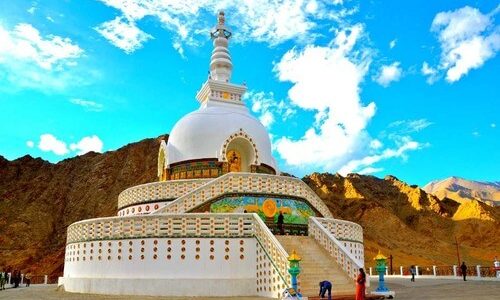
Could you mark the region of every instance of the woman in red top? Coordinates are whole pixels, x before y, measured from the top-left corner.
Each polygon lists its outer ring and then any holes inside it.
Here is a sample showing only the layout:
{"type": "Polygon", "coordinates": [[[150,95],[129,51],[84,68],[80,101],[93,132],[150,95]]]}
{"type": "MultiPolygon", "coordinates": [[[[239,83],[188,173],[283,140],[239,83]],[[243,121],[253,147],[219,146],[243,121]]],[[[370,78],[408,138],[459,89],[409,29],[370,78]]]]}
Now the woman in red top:
{"type": "Polygon", "coordinates": [[[365,298],[365,289],[366,275],[362,267],[361,269],[360,267],[358,276],[356,280],[356,300],[364,300],[365,298]]]}

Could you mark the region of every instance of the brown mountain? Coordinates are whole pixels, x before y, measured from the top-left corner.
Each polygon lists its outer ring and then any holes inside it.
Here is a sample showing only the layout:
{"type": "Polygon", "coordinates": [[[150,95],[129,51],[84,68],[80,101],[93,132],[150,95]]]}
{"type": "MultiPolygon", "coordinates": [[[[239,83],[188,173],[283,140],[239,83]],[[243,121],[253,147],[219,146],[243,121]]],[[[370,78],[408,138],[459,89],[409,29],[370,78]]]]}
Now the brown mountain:
{"type": "Polygon", "coordinates": [[[443,180],[439,180],[433,181],[424,186],[423,190],[436,196],[441,199],[446,197],[461,203],[467,203],[475,200],[483,202],[493,206],[500,206],[500,182],[484,182],[468,180],[457,177],[450,177],[443,180]]]}
{"type": "Polygon", "coordinates": [[[440,199],[415,186],[411,186],[390,175],[383,179],[355,174],[350,174],[345,178],[339,175],[323,174],[315,173],[303,178],[327,204],[334,215],[340,218],[357,222],[363,226],[365,241],[365,261],[368,266],[373,265],[372,259],[379,249],[388,256],[391,253],[394,257],[394,265],[448,265],[457,263],[455,236],[458,242],[461,258],[470,264],[492,265],[493,259],[500,249],[500,241],[496,238],[500,233],[500,210],[477,201],[462,204],[447,198],[440,199]],[[457,219],[457,214],[462,217],[457,219]]]}
{"type": "MultiPolygon", "coordinates": [[[[148,139],[102,154],[90,153],[53,164],[38,158],[27,156],[11,161],[0,157],[0,267],[25,270],[31,269],[33,274],[47,274],[58,275],[62,274],[66,229],[69,224],[83,219],[116,215],[117,195],[127,187],[153,181],[156,177],[157,155],[159,141],[167,136],[161,136],[155,139],[148,139]]],[[[457,262],[453,236],[459,240],[461,254],[468,263],[488,265],[500,247],[499,241],[494,238],[500,236],[499,209],[477,202],[467,207],[448,198],[441,200],[414,186],[410,186],[392,177],[381,179],[375,177],[352,174],[344,178],[339,175],[313,173],[304,179],[325,201],[336,217],[361,223],[364,228],[367,265],[372,265],[371,259],[379,248],[386,254],[392,254],[395,258],[394,264],[451,264],[457,262]],[[451,218],[459,212],[462,217],[459,221],[451,218]]]]}

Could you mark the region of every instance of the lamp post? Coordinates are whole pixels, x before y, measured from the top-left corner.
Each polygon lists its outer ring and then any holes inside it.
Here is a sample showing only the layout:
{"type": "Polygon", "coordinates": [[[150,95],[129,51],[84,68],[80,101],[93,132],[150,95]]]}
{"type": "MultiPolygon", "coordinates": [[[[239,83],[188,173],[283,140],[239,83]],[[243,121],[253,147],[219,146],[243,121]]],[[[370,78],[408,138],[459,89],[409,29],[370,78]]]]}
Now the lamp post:
{"type": "Polygon", "coordinates": [[[297,277],[300,273],[300,265],[301,257],[293,250],[291,255],[288,258],[289,263],[290,267],[288,271],[291,276],[291,284],[296,293],[300,295],[298,291],[298,288],[297,277]]]}
{"type": "Polygon", "coordinates": [[[385,286],[385,282],[384,277],[386,270],[386,265],[387,257],[384,256],[379,250],[378,254],[374,259],[376,263],[376,265],[375,270],[378,272],[379,276],[379,284],[377,288],[372,294],[379,295],[383,295],[389,298],[390,299],[395,296],[395,292],[391,291],[385,286]]]}

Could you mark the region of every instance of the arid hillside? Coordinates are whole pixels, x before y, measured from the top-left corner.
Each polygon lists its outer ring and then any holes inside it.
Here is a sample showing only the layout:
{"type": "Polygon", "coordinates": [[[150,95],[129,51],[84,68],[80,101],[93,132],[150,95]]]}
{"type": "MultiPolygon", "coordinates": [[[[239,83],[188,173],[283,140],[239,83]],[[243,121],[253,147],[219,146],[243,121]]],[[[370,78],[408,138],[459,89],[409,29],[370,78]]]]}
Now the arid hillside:
{"type": "Polygon", "coordinates": [[[493,238],[500,235],[500,209],[489,206],[481,202],[474,200],[462,204],[447,198],[441,200],[432,195],[428,194],[417,186],[411,186],[390,175],[383,179],[355,174],[349,174],[346,178],[338,175],[316,173],[303,178],[327,204],[334,215],[340,218],[357,222],[363,226],[365,241],[365,261],[368,266],[373,265],[372,259],[379,249],[387,256],[393,254],[395,266],[416,264],[421,265],[448,265],[457,263],[455,237],[458,241],[461,258],[470,264],[492,265],[493,258],[500,253],[500,240],[493,238]]]}
{"type": "Polygon", "coordinates": [[[492,206],[500,206],[500,182],[483,182],[468,180],[457,177],[450,177],[443,180],[439,180],[433,181],[424,186],[423,190],[436,196],[441,199],[445,198],[449,198],[461,203],[469,202],[472,200],[477,200],[488,204],[492,206]]]}
{"type": "Polygon", "coordinates": [[[0,156],[0,267],[25,270],[30,267],[34,274],[62,274],[66,229],[69,224],[83,219],[116,215],[117,196],[121,191],[130,186],[156,180],[157,156],[159,141],[162,137],[155,139],[147,139],[140,142],[127,145],[117,150],[102,154],[90,153],[53,164],[38,158],[27,156],[9,162],[0,156]]]}
{"type": "MultiPolygon", "coordinates": [[[[40,159],[27,156],[11,161],[0,157],[0,268],[4,267],[26,271],[30,269],[33,274],[62,275],[66,229],[69,224],[84,219],[116,215],[117,195],[127,187],[156,180],[157,155],[159,142],[166,135],[153,139],[148,139],[102,154],[91,153],[52,164],[40,159]]],[[[470,264],[490,265],[494,255],[500,254],[500,240],[493,238],[500,236],[499,208],[494,208],[477,201],[464,204],[446,198],[441,200],[414,186],[410,186],[394,177],[379,178],[354,174],[344,177],[338,175],[313,173],[303,179],[310,185],[327,204],[336,217],[357,222],[364,225],[366,260],[368,266],[372,265],[371,260],[379,248],[387,255],[391,254],[395,257],[394,265],[421,264],[452,264],[456,262],[456,252],[454,244],[454,236],[458,239],[462,257],[470,264]]]]}

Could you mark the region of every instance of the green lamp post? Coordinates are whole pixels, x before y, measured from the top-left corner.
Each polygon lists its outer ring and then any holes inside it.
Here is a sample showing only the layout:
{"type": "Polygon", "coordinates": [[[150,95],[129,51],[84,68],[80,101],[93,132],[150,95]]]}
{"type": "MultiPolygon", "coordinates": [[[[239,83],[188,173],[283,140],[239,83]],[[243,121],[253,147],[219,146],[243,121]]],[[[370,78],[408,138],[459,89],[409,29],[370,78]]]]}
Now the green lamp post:
{"type": "Polygon", "coordinates": [[[288,258],[289,263],[289,267],[288,271],[291,276],[291,283],[292,287],[296,293],[300,296],[298,292],[298,288],[297,277],[300,273],[300,265],[301,257],[293,250],[291,255],[288,258]]]}
{"type": "Polygon", "coordinates": [[[379,284],[376,290],[376,292],[388,292],[389,290],[385,285],[384,274],[385,276],[386,269],[386,265],[387,257],[383,256],[379,249],[378,255],[373,259],[376,261],[376,266],[375,268],[379,275],[379,284]]]}

